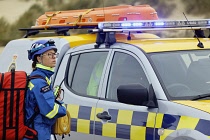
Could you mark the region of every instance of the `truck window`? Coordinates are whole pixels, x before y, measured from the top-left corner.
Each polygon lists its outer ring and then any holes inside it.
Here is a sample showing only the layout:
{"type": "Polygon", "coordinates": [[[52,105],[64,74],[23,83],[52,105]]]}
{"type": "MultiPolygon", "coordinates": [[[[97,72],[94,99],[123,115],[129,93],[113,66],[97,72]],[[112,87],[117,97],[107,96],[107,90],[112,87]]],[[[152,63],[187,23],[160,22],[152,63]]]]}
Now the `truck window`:
{"type": "Polygon", "coordinates": [[[107,93],[107,98],[110,99],[118,101],[117,100],[117,88],[121,85],[136,83],[138,83],[142,85],[147,88],[149,87],[149,83],[143,70],[139,62],[132,56],[124,53],[118,52],[116,52],[113,60],[109,77],[107,93]]]}
{"type": "Polygon", "coordinates": [[[101,77],[108,52],[92,52],[90,53],[85,53],[73,56],[72,57],[69,71],[68,79],[70,84],[71,89],[75,91],[77,93],[81,95],[96,96],[97,96],[99,84],[100,84],[101,77]],[[75,67],[71,67],[74,65],[71,65],[71,64],[75,63],[75,67]],[[78,59],[73,59],[76,57],[78,57],[78,59]]]}
{"type": "Polygon", "coordinates": [[[173,52],[157,53],[151,54],[151,58],[154,63],[157,70],[157,74],[158,72],[160,77],[159,77],[162,81],[163,86],[165,86],[168,94],[171,100],[183,99],[192,99],[194,95],[195,96],[209,93],[210,70],[210,51],[208,50],[190,50],[188,51],[179,51],[173,52]]]}

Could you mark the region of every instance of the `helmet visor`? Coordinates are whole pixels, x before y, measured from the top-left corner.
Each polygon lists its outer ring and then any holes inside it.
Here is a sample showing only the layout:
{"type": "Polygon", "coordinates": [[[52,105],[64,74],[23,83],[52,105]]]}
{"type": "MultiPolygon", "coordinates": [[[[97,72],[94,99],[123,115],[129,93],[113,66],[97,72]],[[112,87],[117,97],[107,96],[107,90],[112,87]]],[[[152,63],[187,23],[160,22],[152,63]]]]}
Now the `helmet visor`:
{"type": "Polygon", "coordinates": [[[55,46],[54,42],[55,43],[53,40],[49,40],[43,44],[36,43],[32,44],[31,49],[31,53],[33,53],[46,47],[53,46],[55,46]]]}

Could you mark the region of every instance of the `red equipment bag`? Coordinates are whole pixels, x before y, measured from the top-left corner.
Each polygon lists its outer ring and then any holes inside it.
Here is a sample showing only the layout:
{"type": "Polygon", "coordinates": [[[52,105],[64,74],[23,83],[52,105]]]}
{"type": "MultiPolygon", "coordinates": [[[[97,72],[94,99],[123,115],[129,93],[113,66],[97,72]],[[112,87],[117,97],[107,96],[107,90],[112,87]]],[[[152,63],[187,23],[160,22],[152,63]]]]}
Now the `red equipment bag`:
{"type": "Polygon", "coordinates": [[[25,116],[24,101],[27,88],[28,80],[26,72],[22,71],[17,71],[13,70],[10,72],[0,73],[0,140],[22,140],[24,137],[32,139],[36,139],[38,133],[34,130],[25,125],[25,120],[24,122],[25,116]]]}

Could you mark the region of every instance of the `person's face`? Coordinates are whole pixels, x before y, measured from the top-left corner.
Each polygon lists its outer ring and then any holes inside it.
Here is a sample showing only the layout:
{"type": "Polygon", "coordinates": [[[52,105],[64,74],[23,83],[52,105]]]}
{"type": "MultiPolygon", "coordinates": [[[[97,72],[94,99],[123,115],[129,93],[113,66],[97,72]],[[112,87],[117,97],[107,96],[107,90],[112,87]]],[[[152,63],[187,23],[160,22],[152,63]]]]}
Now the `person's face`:
{"type": "Polygon", "coordinates": [[[41,55],[42,56],[37,57],[38,62],[42,63],[44,66],[51,67],[51,68],[55,67],[56,63],[56,55],[57,55],[54,50],[49,50],[45,52],[41,55]]]}

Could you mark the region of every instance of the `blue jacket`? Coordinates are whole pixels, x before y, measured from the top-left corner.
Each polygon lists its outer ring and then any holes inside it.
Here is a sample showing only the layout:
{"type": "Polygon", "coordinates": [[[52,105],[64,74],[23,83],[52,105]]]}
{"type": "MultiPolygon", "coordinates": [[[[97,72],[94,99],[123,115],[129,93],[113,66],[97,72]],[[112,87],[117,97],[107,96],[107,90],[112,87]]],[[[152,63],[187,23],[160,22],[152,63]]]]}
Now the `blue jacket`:
{"type": "Polygon", "coordinates": [[[39,110],[39,114],[35,117],[34,122],[34,128],[38,130],[39,139],[49,139],[44,137],[50,137],[51,131],[51,126],[55,123],[55,119],[66,115],[66,109],[63,103],[64,102],[58,102],[60,103],[55,102],[55,96],[53,92],[53,89],[50,83],[50,78],[54,73],[52,69],[48,67],[39,64],[36,65],[36,70],[35,70],[29,75],[32,76],[38,75],[41,76],[46,79],[38,78],[30,80],[29,85],[28,83],[28,88],[25,101],[26,115],[26,121],[35,113],[35,109],[38,108],[39,110]],[[40,134],[50,135],[41,137],[40,134]],[[43,132],[41,131],[50,131],[48,132],[43,132]],[[45,129],[41,128],[45,127],[45,129]]]}

